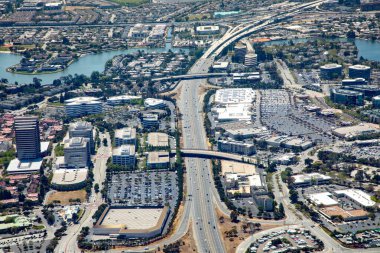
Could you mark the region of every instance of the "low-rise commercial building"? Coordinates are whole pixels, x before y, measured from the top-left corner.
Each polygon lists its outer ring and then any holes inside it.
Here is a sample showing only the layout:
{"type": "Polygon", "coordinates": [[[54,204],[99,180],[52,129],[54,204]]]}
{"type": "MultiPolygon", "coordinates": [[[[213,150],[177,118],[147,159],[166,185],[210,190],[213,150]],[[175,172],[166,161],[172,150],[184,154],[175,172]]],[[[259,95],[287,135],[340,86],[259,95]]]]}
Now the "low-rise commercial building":
{"type": "Polygon", "coordinates": [[[343,138],[347,139],[356,138],[360,136],[366,135],[370,135],[375,134],[379,132],[379,129],[372,126],[368,124],[359,124],[361,125],[357,125],[344,127],[337,128],[332,130],[332,133],[337,136],[343,138]]]}
{"type": "Polygon", "coordinates": [[[147,158],[147,167],[151,169],[166,169],[170,168],[170,159],[169,152],[163,151],[159,151],[155,152],[149,152],[147,158]]]}
{"type": "Polygon", "coordinates": [[[169,146],[169,138],[168,134],[159,132],[151,132],[153,133],[148,133],[147,140],[147,142],[148,148],[157,149],[161,149],[168,148],[169,146]]]}
{"type": "Polygon", "coordinates": [[[370,195],[363,191],[358,189],[347,189],[345,190],[340,190],[333,192],[339,197],[345,197],[349,199],[362,208],[372,207],[376,205],[376,201],[375,203],[372,199],[371,201],[371,195],[370,195]]]}
{"type": "Polygon", "coordinates": [[[362,78],[357,78],[353,79],[346,79],[342,80],[342,86],[359,85],[367,85],[368,81],[367,83],[366,79],[362,78]]]}
{"type": "Polygon", "coordinates": [[[312,202],[311,203],[318,207],[334,206],[339,204],[338,203],[338,202],[332,198],[332,194],[328,192],[324,192],[320,193],[317,193],[308,195],[308,199],[312,202]]]}
{"type": "Polygon", "coordinates": [[[153,109],[162,109],[166,107],[166,105],[165,100],[152,98],[148,98],[144,100],[144,105],[146,108],[153,109]]]}
{"type": "Polygon", "coordinates": [[[135,166],[136,161],[135,154],[135,146],[133,145],[122,145],[113,149],[112,158],[112,162],[113,164],[121,166],[130,168],[134,168],[135,166]]]}
{"type": "Polygon", "coordinates": [[[158,115],[154,114],[144,114],[144,115],[141,122],[143,127],[146,128],[150,129],[153,128],[158,128],[159,126],[159,120],[158,115]]]}
{"type": "Polygon", "coordinates": [[[69,168],[67,169],[63,168],[61,169],[57,169],[54,171],[52,180],[51,184],[52,188],[57,190],[64,191],[71,191],[81,189],[85,187],[86,185],[86,181],[88,172],[88,168],[75,169],[69,168]]]}
{"type": "Polygon", "coordinates": [[[103,107],[102,103],[99,98],[91,97],[78,97],[66,100],[65,101],[65,108],[67,116],[72,117],[79,117],[87,115],[95,114],[99,114],[103,112],[103,107]]]}
{"type": "Polygon", "coordinates": [[[115,132],[115,138],[114,136],[115,142],[115,146],[117,147],[123,145],[132,145],[136,146],[136,130],[135,128],[127,127],[128,128],[117,129],[115,132]]]}
{"type": "Polygon", "coordinates": [[[331,180],[331,177],[318,173],[311,173],[307,174],[301,174],[292,176],[293,182],[293,184],[297,187],[305,187],[315,185],[329,184],[331,180]]]}
{"type": "Polygon", "coordinates": [[[197,34],[202,35],[212,35],[217,34],[221,31],[220,30],[219,26],[213,25],[208,25],[206,26],[197,26],[195,30],[197,34]]]}
{"type": "Polygon", "coordinates": [[[97,222],[94,227],[94,235],[103,235],[113,237],[118,237],[130,239],[152,238],[162,234],[169,216],[170,210],[168,206],[160,207],[141,207],[137,208],[131,207],[113,206],[115,207],[107,207],[97,222]]]}
{"type": "Polygon", "coordinates": [[[241,142],[237,141],[229,140],[218,140],[218,150],[223,152],[227,152],[240,154],[247,155],[252,155],[256,153],[256,149],[254,144],[241,142]]]}
{"type": "Polygon", "coordinates": [[[335,103],[347,105],[357,105],[359,106],[364,104],[364,97],[363,93],[355,91],[343,89],[331,89],[330,94],[330,96],[331,100],[335,103]]]}

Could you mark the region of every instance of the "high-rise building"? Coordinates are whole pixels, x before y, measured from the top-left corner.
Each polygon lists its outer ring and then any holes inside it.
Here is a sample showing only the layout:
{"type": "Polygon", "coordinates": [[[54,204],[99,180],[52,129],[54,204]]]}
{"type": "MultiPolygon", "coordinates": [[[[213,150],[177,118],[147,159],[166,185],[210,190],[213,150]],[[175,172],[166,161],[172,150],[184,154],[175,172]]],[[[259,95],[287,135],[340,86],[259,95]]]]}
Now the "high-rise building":
{"type": "Polygon", "coordinates": [[[89,142],[87,138],[79,137],[73,137],[75,138],[71,138],[65,142],[64,147],[64,161],[68,166],[72,166],[78,168],[86,167],[89,165],[90,159],[90,155],[89,142]]]}
{"type": "Polygon", "coordinates": [[[93,135],[93,127],[91,123],[89,122],[83,121],[80,121],[70,124],[69,131],[69,136],[70,138],[77,137],[81,137],[89,139],[89,141],[90,153],[94,154],[95,150],[95,145],[93,135]]]}
{"type": "Polygon", "coordinates": [[[37,117],[15,117],[15,135],[17,152],[17,156],[19,160],[35,159],[41,156],[40,142],[39,121],[37,117]]]}

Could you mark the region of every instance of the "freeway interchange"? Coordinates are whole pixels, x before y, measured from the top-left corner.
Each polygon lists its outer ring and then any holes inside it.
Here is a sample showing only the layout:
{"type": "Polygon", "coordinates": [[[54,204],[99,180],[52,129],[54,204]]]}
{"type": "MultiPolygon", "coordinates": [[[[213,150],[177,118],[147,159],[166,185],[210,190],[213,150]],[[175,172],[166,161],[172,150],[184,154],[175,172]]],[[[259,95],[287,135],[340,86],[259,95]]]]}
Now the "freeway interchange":
{"type": "MultiPolygon", "coordinates": [[[[224,214],[229,214],[229,211],[221,201],[215,189],[211,171],[211,164],[209,160],[197,158],[185,158],[186,174],[187,197],[184,203],[184,210],[177,226],[169,237],[153,245],[149,245],[149,250],[158,248],[176,241],[185,235],[191,224],[198,253],[221,253],[226,252],[222,236],[217,227],[218,219],[215,209],[219,208],[224,214]]],[[[179,83],[178,88],[179,97],[176,102],[182,116],[182,141],[184,150],[208,150],[208,144],[203,122],[203,98],[199,88],[206,83],[205,79],[197,79],[193,80],[184,80],[179,83]]],[[[229,29],[221,39],[215,42],[191,68],[188,75],[207,75],[209,68],[213,63],[215,58],[226,48],[233,43],[251,34],[274,24],[306,9],[313,8],[324,2],[324,0],[320,0],[294,6],[282,13],[266,16],[262,20],[251,23],[246,23],[229,29]]],[[[299,214],[292,207],[289,201],[287,190],[281,193],[275,181],[274,194],[277,201],[283,203],[287,219],[280,221],[263,221],[263,223],[283,225],[301,225],[313,231],[325,244],[325,252],[346,252],[353,251],[343,247],[337,242],[326,234],[321,228],[315,227],[313,222],[307,218],[299,219],[299,214]]],[[[71,246],[75,243],[72,236],[59,245],[59,252],[78,252],[76,247],[71,246]]],[[[239,245],[236,252],[245,252],[256,237],[252,236],[239,245]]],[[[144,252],[146,248],[132,250],[123,252],[144,252]]],[[[286,184],[282,185],[282,189],[287,189],[286,184]]],[[[363,250],[363,252],[375,252],[371,250],[363,250]]],[[[112,250],[112,252],[121,252],[121,250],[112,250]]]]}

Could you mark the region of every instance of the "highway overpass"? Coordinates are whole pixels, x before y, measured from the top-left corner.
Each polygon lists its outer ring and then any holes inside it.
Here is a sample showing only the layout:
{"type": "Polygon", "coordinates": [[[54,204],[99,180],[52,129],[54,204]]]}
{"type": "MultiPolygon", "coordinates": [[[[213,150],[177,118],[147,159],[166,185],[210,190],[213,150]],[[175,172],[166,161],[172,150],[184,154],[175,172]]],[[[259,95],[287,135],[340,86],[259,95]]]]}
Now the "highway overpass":
{"type": "MultiPolygon", "coordinates": [[[[194,149],[181,149],[181,155],[184,157],[194,157],[198,158],[215,159],[228,160],[247,163],[254,164],[258,163],[257,162],[256,158],[235,154],[217,151],[210,150],[194,149]]],[[[171,154],[174,155],[176,154],[176,150],[171,150],[171,154]]]]}
{"type": "Polygon", "coordinates": [[[152,81],[171,81],[184,80],[201,79],[217,77],[223,77],[228,76],[233,74],[225,73],[200,73],[198,74],[188,74],[184,75],[170,76],[159,78],[153,78],[152,81]]]}

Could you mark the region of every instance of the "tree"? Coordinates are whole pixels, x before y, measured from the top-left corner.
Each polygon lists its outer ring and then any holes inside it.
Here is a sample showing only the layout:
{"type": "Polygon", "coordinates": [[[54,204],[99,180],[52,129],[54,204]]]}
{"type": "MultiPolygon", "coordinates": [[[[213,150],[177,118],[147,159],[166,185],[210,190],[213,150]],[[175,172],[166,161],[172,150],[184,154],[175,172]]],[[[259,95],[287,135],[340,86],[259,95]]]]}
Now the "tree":
{"type": "Polygon", "coordinates": [[[238,220],[238,212],[236,211],[231,211],[230,216],[231,221],[233,222],[237,222],[238,220]]]}
{"type": "Polygon", "coordinates": [[[94,189],[97,194],[99,191],[99,184],[97,183],[94,185],[94,189]]]}
{"type": "Polygon", "coordinates": [[[350,39],[354,39],[356,36],[355,32],[352,30],[351,30],[347,32],[346,37],[350,39]]]}
{"type": "Polygon", "coordinates": [[[55,217],[54,216],[50,211],[47,217],[47,221],[49,225],[53,225],[55,221],[55,217]]]}
{"type": "Polygon", "coordinates": [[[292,189],[291,191],[290,189],[290,199],[292,203],[297,203],[298,201],[298,193],[297,191],[292,189]]]}
{"type": "Polygon", "coordinates": [[[279,207],[278,211],[279,209],[279,213],[284,214],[285,214],[284,207],[282,203],[280,203],[279,207]]]}
{"type": "Polygon", "coordinates": [[[108,142],[106,138],[104,138],[103,141],[103,146],[107,147],[108,146],[108,142]]]}

